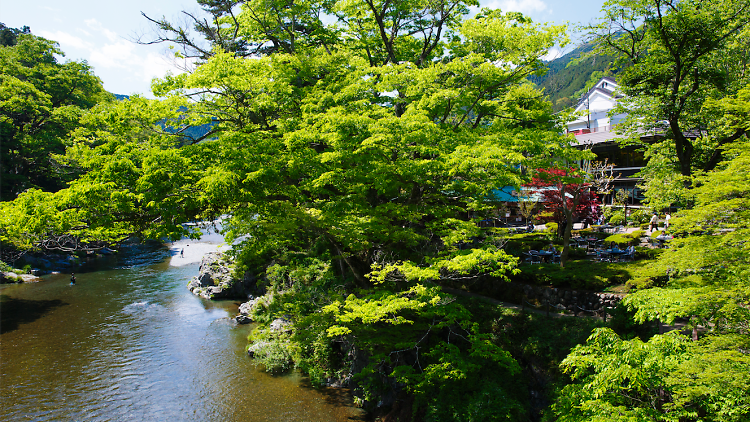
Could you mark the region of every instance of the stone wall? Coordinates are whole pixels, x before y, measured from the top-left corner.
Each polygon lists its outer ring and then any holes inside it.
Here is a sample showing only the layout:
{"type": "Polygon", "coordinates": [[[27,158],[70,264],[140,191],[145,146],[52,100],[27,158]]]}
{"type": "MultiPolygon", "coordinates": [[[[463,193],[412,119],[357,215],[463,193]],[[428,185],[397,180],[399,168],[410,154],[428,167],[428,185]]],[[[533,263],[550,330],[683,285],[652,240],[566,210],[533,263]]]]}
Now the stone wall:
{"type": "Polygon", "coordinates": [[[558,310],[577,314],[582,313],[586,315],[599,314],[604,309],[610,309],[615,307],[625,295],[619,294],[584,291],[571,289],[506,282],[501,280],[489,278],[477,281],[468,287],[470,291],[500,300],[517,304],[546,310],[548,303],[551,311],[558,310]]]}

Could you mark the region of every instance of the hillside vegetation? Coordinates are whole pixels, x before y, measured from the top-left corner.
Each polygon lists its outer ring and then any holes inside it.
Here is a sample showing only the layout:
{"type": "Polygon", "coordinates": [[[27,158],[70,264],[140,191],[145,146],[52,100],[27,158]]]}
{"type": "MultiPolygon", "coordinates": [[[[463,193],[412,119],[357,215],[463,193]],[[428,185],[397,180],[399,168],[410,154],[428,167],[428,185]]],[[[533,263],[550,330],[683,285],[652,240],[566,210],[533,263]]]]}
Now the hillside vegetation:
{"type": "Polygon", "coordinates": [[[71,64],[67,75],[89,84],[78,102],[52,108],[19,47],[36,49],[41,69],[53,73],[64,69],[54,61],[55,43],[19,32],[17,45],[2,47],[3,76],[13,89],[33,94],[2,97],[2,128],[41,152],[23,159],[55,171],[66,169],[65,185],[49,188],[28,178],[0,206],[0,242],[6,251],[92,250],[131,238],[170,240],[201,235],[193,222],[221,217],[237,277],[265,287],[269,293],[255,300],[250,313],[259,324],[248,345],[258,362],[275,372],[297,367],[317,385],[336,384],[352,387],[359,404],[388,421],[574,421],[745,422],[750,416],[750,202],[750,75],[748,63],[750,0],[608,1],[603,22],[589,28],[597,43],[577,66],[562,66],[575,56],[562,57],[546,77],[542,58],[551,47],[567,43],[566,27],[534,23],[521,13],[484,9],[469,18],[472,1],[355,1],[294,3],[269,1],[199,0],[204,15],[182,27],[164,19],[152,19],[159,42],[168,42],[197,64],[193,72],[167,76],[152,83],[158,101],[135,96],[122,101],[101,100],[99,83],[84,63],[71,64]],[[521,256],[533,247],[559,248],[556,230],[516,236],[490,223],[503,205],[494,200],[498,187],[545,184],[555,190],[566,222],[582,202],[596,178],[578,165],[593,156],[572,146],[540,85],[548,87],[559,108],[573,102],[613,59],[629,114],[622,127],[632,135],[622,141],[645,148],[649,161],[644,173],[648,203],[656,212],[677,203],[668,249],[629,264],[590,264],[584,250],[569,251],[572,224],[564,224],[560,265],[522,263],[521,256]],[[547,320],[546,313],[503,310],[496,301],[464,300],[465,291],[481,284],[483,292],[499,292],[512,280],[565,287],[631,289],[608,320],[547,320]],[[42,101],[27,108],[57,122],[38,136],[14,112],[34,97],[42,101]],[[185,141],[187,128],[205,126],[202,142],[185,141]],[[664,134],[656,143],[640,143],[640,128],[664,134]],[[680,324],[684,331],[658,332],[662,324],[680,324]]]}

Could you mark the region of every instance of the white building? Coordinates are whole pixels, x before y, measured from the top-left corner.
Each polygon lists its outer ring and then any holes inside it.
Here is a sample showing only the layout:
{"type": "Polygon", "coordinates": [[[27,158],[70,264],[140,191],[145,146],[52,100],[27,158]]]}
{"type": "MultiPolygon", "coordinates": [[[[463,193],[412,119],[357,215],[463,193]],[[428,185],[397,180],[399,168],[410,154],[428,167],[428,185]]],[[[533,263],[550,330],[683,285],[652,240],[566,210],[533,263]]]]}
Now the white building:
{"type": "Polygon", "coordinates": [[[618,86],[614,79],[608,77],[604,77],[580,99],[575,111],[581,117],[567,124],[568,132],[576,134],[576,138],[582,144],[588,142],[594,143],[605,142],[618,136],[611,130],[618,124],[625,118],[625,114],[618,114],[610,117],[609,113],[616,105],[618,98],[622,98],[617,93],[618,86]]]}
{"type": "MultiPolygon", "coordinates": [[[[580,99],[575,110],[580,117],[567,124],[568,133],[574,134],[579,148],[590,148],[597,156],[598,161],[606,161],[614,166],[614,173],[620,175],[620,179],[615,182],[615,190],[627,189],[632,203],[639,203],[641,198],[640,192],[636,185],[640,179],[634,176],[646,165],[642,152],[638,151],[633,147],[621,147],[617,142],[617,138],[623,138],[623,135],[619,135],[614,132],[615,127],[625,119],[626,114],[609,115],[610,111],[615,108],[617,102],[622,96],[617,92],[619,87],[615,80],[609,77],[604,77],[580,99]]],[[[605,198],[605,202],[612,199],[605,198]]]]}

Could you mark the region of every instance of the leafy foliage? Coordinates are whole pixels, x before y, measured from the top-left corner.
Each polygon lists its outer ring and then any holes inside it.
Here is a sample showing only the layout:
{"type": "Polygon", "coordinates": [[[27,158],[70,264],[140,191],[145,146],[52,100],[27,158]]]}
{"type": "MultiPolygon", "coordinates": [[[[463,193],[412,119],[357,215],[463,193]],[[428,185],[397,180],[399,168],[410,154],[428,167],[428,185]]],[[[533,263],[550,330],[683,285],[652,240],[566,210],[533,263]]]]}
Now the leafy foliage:
{"type": "Polygon", "coordinates": [[[687,328],[693,328],[693,341],[676,333],[654,336],[645,343],[640,340],[623,341],[610,331],[595,331],[587,344],[576,349],[563,364],[576,382],[565,389],[555,408],[561,420],[582,420],[611,419],[614,414],[622,420],[739,421],[747,419],[750,412],[748,397],[748,372],[750,361],[747,351],[749,314],[747,304],[750,299],[747,280],[748,252],[746,245],[748,169],[749,148],[746,141],[729,146],[724,152],[732,159],[720,164],[719,168],[696,179],[695,196],[696,208],[680,211],[671,229],[677,234],[670,247],[639,271],[638,291],[627,296],[623,302],[632,311],[635,322],[661,321],[671,325],[679,320],[687,321],[687,328]]]}
{"type": "Polygon", "coordinates": [[[630,296],[627,301],[638,310],[637,318],[672,320],[677,317],[687,317],[695,315],[705,324],[717,324],[716,329],[727,329],[732,331],[746,327],[749,315],[743,304],[750,298],[750,287],[747,282],[750,257],[746,242],[747,236],[748,206],[747,202],[748,182],[747,167],[750,163],[750,152],[746,141],[727,149],[727,153],[735,158],[721,165],[720,169],[697,179],[699,185],[693,189],[697,204],[696,208],[681,211],[669,229],[677,236],[670,244],[671,248],[660,255],[659,259],[647,268],[671,281],[662,289],[644,290],[630,296]]]}
{"type": "MultiPolygon", "coordinates": [[[[716,130],[717,115],[704,105],[730,94],[735,93],[747,83],[747,73],[742,71],[747,65],[747,27],[750,22],[750,4],[746,1],[688,1],[654,0],[644,1],[612,0],[605,3],[601,23],[589,28],[597,43],[594,53],[616,55],[616,66],[628,65],[619,76],[622,92],[625,96],[615,112],[625,112],[629,115],[620,129],[632,136],[627,143],[635,143],[645,147],[650,158],[646,171],[649,176],[648,187],[659,188],[661,181],[691,182],[678,179],[689,177],[695,169],[712,170],[721,159],[721,146],[738,139],[746,132],[747,126],[728,132],[716,130]],[[663,134],[667,142],[655,144],[653,148],[640,140],[643,133],[663,134]],[[670,155],[658,151],[665,147],[670,149],[670,155]]],[[[662,207],[666,203],[660,202],[651,205],[662,207]]],[[[675,199],[666,195],[662,201],[675,199]]]]}
{"type": "Polygon", "coordinates": [[[542,202],[547,213],[539,216],[558,223],[558,235],[563,238],[563,250],[561,254],[561,267],[565,267],[568,257],[570,240],[574,218],[590,222],[598,218],[600,212],[598,197],[592,192],[590,184],[585,182],[587,174],[583,171],[571,168],[550,168],[548,169],[538,169],[536,174],[532,180],[527,186],[534,188],[543,198],[542,202]]]}
{"type": "Polygon", "coordinates": [[[154,103],[136,97],[111,107],[94,109],[77,133],[65,159],[85,174],[45,205],[54,215],[44,227],[24,227],[15,218],[7,238],[29,237],[32,242],[14,241],[23,247],[66,230],[89,240],[116,241],[131,232],[149,238],[177,238],[191,233],[181,223],[225,214],[228,240],[241,239],[236,252],[246,266],[260,270],[275,263],[285,265],[290,254],[325,254],[340,277],[363,287],[389,277],[417,280],[510,273],[516,262],[496,245],[503,240],[475,223],[490,215],[489,193],[497,186],[519,185],[524,181],[523,166],[539,167],[554,158],[578,156],[559,133],[549,105],[524,78],[544,71],[540,57],[554,44],[566,41],[563,27],[536,24],[521,14],[487,10],[464,20],[470,4],[458,1],[426,6],[407,3],[382,3],[382,8],[360,3],[305,3],[289,10],[272,2],[249,2],[236,9],[227,2],[201,3],[221,23],[218,28],[198,27],[213,50],[189,41],[179,28],[159,22],[160,28],[202,60],[193,73],[165,77],[152,85],[155,93],[168,99],[154,103]],[[202,143],[184,145],[184,130],[210,122],[214,124],[202,143]],[[292,25],[280,33],[261,17],[269,13],[292,25]],[[338,17],[339,27],[322,24],[321,11],[338,17]],[[262,57],[246,58],[252,48],[262,57]]]}
{"type": "Polygon", "coordinates": [[[691,342],[685,337],[675,333],[654,336],[647,343],[637,338],[625,342],[610,329],[602,328],[594,331],[586,344],[577,346],[562,363],[562,367],[578,382],[565,387],[554,411],[560,421],[605,420],[628,421],[634,420],[685,421],[709,420],[714,421],[742,421],[750,414],[750,401],[748,397],[748,371],[750,356],[736,349],[747,343],[747,338],[716,339],[709,337],[698,343],[691,342]]]}
{"type": "Polygon", "coordinates": [[[20,31],[2,26],[3,42],[0,48],[0,135],[3,141],[0,150],[3,186],[0,192],[0,200],[11,200],[25,190],[31,188],[39,188],[49,191],[56,191],[77,175],[75,170],[61,165],[54,159],[54,154],[64,154],[69,134],[77,127],[84,112],[99,102],[111,100],[111,96],[103,90],[101,82],[92,72],[87,63],[70,61],[63,64],[58,63],[55,55],[64,55],[55,42],[30,34],[27,27],[20,31]]]}

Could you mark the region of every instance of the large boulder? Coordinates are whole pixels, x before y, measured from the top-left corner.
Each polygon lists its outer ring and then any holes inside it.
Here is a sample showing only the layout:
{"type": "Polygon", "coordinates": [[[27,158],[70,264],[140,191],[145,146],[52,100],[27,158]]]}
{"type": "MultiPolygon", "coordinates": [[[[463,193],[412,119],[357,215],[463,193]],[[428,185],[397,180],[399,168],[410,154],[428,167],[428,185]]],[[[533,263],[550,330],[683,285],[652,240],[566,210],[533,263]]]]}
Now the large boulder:
{"type": "Polygon", "coordinates": [[[19,274],[12,272],[0,272],[0,283],[20,283],[37,282],[41,280],[40,278],[34,275],[30,274],[19,274]]]}
{"type": "Polygon", "coordinates": [[[269,327],[271,331],[277,332],[292,333],[292,322],[285,318],[278,318],[271,322],[269,327]]]}
{"type": "Polygon", "coordinates": [[[17,274],[13,272],[0,272],[0,283],[18,283],[20,279],[18,275],[19,274],[17,274]]]}
{"type": "Polygon", "coordinates": [[[198,276],[194,277],[188,284],[189,290],[196,295],[200,296],[207,299],[245,299],[257,292],[256,278],[250,274],[245,274],[241,280],[232,275],[231,264],[222,253],[215,252],[206,254],[202,259],[198,276]]]}
{"type": "Polygon", "coordinates": [[[238,310],[238,314],[235,318],[236,322],[240,324],[245,324],[250,323],[254,321],[251,315],[253,307],[259,302],[260,298],[251,298],[249,301],[245,302],[240,305],[238,310]]]}

